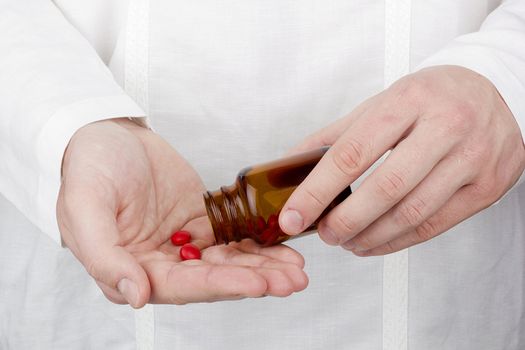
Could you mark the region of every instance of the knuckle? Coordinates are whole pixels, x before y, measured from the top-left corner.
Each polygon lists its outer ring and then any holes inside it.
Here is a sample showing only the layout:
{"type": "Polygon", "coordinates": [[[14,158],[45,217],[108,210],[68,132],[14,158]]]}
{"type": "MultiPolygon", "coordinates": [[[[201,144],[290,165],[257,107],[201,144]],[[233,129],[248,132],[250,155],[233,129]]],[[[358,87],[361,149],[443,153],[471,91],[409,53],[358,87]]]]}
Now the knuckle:
{"type": "Polygon", "coordinates": [[[316,206],[320,208],[324,208],[326,206],[325,202],[326,202],[324,198],[319,194],[306,186],[305,185],[304,192],[307,198],[308,203],[309,203],[313,202],[316,206]]]}
{"type": "Polygon", "coordinates": [[[402,227],[414,228],[420,225],[424,220],[424,215],[426,204],[423,200],[419,199],[413,199],[406,202],[401,203],[394,211],[394,218],[397,223],[402,227]]]}
{"type": "Polygon", "coordinates": [[[434,237],[438,234],[438,231],[434,224],[429,220],[425,220],[415,229],[416,239],[417,241],[412,243],[416,244],[419,243],[424,242],[434,237]]]}
{"type": "MultiPolygon", "coordinates": [[[[488,205],[495,201],[502,195],[504,191],[497,185],[497,181],[491,180],[493,181],[479,181],[470,185],[472,195],[476,201],[484,205],[488,205]]],[[[494,179],[494,177],[491,178],[494,179]]]]}
{"type": "Polygon", "coordinates": [[[383,248],[384,248],[384,254],[390,254],[396,252],[397,250],[392,241],[390,241],[386,243],[385,244],[383,248]]]}
{"type": "Polygon", "coordinates": [[[477,169],[476,164],[477,166],[480,162],[484,162],[487,160],[484,156],[485,150],[481,147],[463,147],[460,152],[461,161],[467,164],[467,169],[473,169],[471,170],[477,169]]]}
{"type": "Polygon", "coordinates": [[[477,112],[474,106],[467,102],[461,101],[456,104],[447,114],[447,127],[445,131],[457,136],[461,136],[466,134],[471,131],[477,116],[477,112]]]}
{"type": "Polygon", "coordinates": [[[182,306],[187,304],[189,303],[182,298],[177,295],[173,295],[168,297],[168,302],[169,304],[182,306]]]}
{"type": "MultiPolygon", "coordinates": [[[[336,224],[339,229],[340,232],[344,232],[346,234],[344,235],[349,235],[353,236],[353,232],[357,232],[358,228],[358,226],[357,222],[353,219],[344,214],[336,216],[336,224]]],[[[347,239],[349,238],[351,237],[347,237],[347,239]]]]}
{"type": "Polygon", "coordinates": [[[405,181],[403,177],[399,172],[395,171],[389,171],[383,176],[378,177],[375,184],[376,190],[378,195],[389,202],[395,201],[397,199],[404,193],[406,186],[405,181]]]}
{"type": "Polygon", "coordinates": [[[363,235],[359,235],[357,236],[353,239],[355,244],[359,247],[364,250],[368,250],[373,248],[377,246],[379,242],[375,242],[370,236],[371,235],[364,234],[363,235]]]}
{"type": "Polygon", "coordinates": [[[399,123],[404,117],[404,116],[394,113],[390,112],[382,115],[380,119],[380,124],[382,125],[386,125],[387,127],[391,125],[395,125],[399,123]]]}
{"type": "Polygon", "coordinates": [[[395,83],[392,86],[397,100],[405,101],[405,103],[416,103],[420,101],[427,93],[429,89],[429,82],[427,78],[421,75],[413,74],[414,75],[409,75],[399,80],[395,83]]]}
{"type": "Polygon", "coordinates": [[[346,141],[340,146],[334,149],[333,162],[336,167],[343,175],[347,177],[351,177],[356,174],[359,168],[363,166],[364,160],[364,146],[359,142],[353,139],[351,139],[346,141]]]}

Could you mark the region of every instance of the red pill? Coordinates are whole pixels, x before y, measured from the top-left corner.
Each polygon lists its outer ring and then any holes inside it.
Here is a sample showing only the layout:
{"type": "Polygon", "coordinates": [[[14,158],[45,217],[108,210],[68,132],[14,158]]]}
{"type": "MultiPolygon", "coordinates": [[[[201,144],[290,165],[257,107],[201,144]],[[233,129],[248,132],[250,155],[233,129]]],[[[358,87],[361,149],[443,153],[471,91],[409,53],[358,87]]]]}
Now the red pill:
{"type": "Polygon", "coordinates": [[[269,246],[274,244],[277,240],[281,234],[281,230],[277,228],[278,229],[272,229],[268,228],[260,235],[259,239],[261,244],[265,246],[269,246]]]}
{"type": "Polygon", "coordinates": [[[191,235],[189,232],[180,230],[174,233],[171,237],[171,242],[176,246],[182,246],[187,243],[191,242],[191,235]]]}
{"type": "Polygon", "coordinates": [[[263,232],[266,228],[266,223],[263,217],[262,216],[258,216],[256,224],[257,224],[257,229],[258,227],[259,232],[263,232]]]}
{"type": "Polygon", "coordinates": [[[269,229],[265,229],[260,236],[260,240],[262,244],[264,244],[271,240],[274,234],[274,232],[273,230],[268,228],[269,229]]]}
{"type": "Polygon", "coordinates": [[[273,214],[271,214],[268,219],[268,227],[272,229],[277,229],[279,228],[278,217],[277,215],[273,214]]]}
{"type": "Polygon", "coordinates": [[[186,243],[181,247],[180,252],[180,256],[182,260],[199,259],[201,258],[201,253],[198,247],[190,243],[186,243]]]}

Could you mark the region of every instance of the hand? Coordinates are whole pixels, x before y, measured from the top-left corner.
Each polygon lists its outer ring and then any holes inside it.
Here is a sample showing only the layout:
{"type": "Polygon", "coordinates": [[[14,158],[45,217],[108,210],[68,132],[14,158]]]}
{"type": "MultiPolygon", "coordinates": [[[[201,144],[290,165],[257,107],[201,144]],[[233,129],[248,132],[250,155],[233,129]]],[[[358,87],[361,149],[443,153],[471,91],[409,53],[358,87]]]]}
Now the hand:
{"type": "Polygon", "coordinates": [[[192,302],[211,301],[268,295],[285,296],[305,288],[308,280],[302,269],[304,262],[302,256],[286,246],[261,248],[251,241],[215,247],[211,228],[206,218],[202,195],[204,188],[199,176],[182,157],[158,135],[124,118],[90,124],[79,130],[73,137],[64,156],[62,184],[57,205],[57,216],[63,240],[95,280],[108,299],[117,303],[128,303],[135,307],[142,307],[146,302],[182,304],[192,302]],[[202,248],[202,260],[180,261],[177,248],[169,242],[170,234],[182,228],[190,230],[195,244],[202,248]]]}
{"type": "Polygon", "coordinates": [[[340,245],[360,256],[380,255],[394,252],[433,238],[495,202],[513,186],[525,168],[525,150],[520,130],[513,116],[493,85],[485,78],[467,69],[453,66],[440,66],[417,72],[401,79],[388,89],[366,101],[349,115],[308,138],[295,151],[305,150],[327,145],[333,145],[313,171],[289,198],[280,216],[281,229],[290,234],[297,234],[312,223],[336,195],[360,176],[387,151],[391,151],[384,163],[374,170],[351,196],[329,213],[319,224],[320,237],[328,244],[340,245]]]}

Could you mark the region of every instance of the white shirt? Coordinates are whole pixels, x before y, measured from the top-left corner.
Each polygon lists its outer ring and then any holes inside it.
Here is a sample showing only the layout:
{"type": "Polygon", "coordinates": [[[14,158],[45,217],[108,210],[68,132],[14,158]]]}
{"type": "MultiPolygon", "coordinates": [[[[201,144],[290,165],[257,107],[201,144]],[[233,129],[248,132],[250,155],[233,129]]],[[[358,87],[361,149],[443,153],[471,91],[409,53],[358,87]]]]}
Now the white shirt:
{"type": "Polygon", "coordinates": [[[0,0],[0,209],[0,349],[128,349],[133,348],[178,349],[525,349],[524,299],[525,255],[525,187],[516,185],[503,200],[435,239],[401,254],[407,266],[381,257],[362,259],[340,249],[326,246],[315,236],[289,243],[305,255],[310,282],[308,289],[287,299],[268,298],[211,304],[149,307],[135,315],[129,307],[112,305],[104,297],[68,250],[61,247],[54,209],[60,181],[60,163],[66,143],[77,129],[92,121],[118,116],[149,117],[149,123],[195,166],[210,189],[232,182],[237,171],[247,165],[275,158],[310,133],[350,112],[356,105],[410,71],[429,65],[456,64],[475,70],[492,81],[525,131],[525,2],[517,0],[499,1],[348,0],[152,1],[79,1],[13,0],[0,0]]]}

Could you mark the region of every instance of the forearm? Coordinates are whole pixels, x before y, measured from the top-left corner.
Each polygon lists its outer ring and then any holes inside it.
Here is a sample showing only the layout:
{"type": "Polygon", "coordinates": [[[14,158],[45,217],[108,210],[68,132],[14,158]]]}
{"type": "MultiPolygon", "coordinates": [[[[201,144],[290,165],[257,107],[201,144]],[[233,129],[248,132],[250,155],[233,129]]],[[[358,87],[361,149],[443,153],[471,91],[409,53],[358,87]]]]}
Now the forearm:
{"type": "Polygon", "coordinates": [[[144,112],[133,102],[115,82],[110,72],[87,41],[68,23],[51,1],[29,0],[13,0],[0,3],[0,30],[3,34],[0,39],[0,192],[42,230],[56,240],[60,240],[55,214],[55,205],[60,183],[60,167],[64,150],[74,132],[84,125],[97,120],[120,116],[143,116],[144,112]]]}

